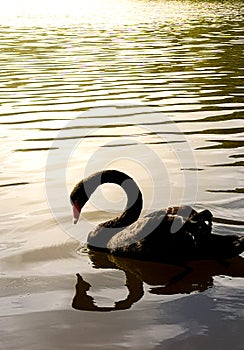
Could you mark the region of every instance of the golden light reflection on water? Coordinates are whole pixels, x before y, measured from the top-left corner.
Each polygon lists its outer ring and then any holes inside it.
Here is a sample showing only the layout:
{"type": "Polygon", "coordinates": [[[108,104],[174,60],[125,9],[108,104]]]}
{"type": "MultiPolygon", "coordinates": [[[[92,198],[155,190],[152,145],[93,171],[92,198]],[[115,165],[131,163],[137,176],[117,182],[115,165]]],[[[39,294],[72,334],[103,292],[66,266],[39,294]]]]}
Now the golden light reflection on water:
{"type": "Polygon", "coordinates": [[[0,15],[0,24],[9,25],[60,25],[87,23],[101,23],[111,25],[138,23],[147,23],[159,18],[169,22],[174,21],[184,21],[189,19],[189,17],[195,17],[197,12],[201,16],[213,16],[213,13],[208,6],[208,2],[203,2],[185,1],[182,7],[182,1],[172,1],[164,0],[160,1],[120,0],[71,0],[67,1],[51,0],[53,1],[44,0],[40,2],[29,0],[11,0],[6,2],[1,0],[0,4],[1,8],[0,15]]]}
{"type": "Polygon", "coordinates": [[[84,18],[88,21],[94,20],[94,18],[99,19],[103,19],[116,18],[116,21],[120,21],[127,13],[128,7],[131,1],[125,0],[114,1],[110,0],[92,0],[88,1],[84,0],[73,0],[67,1],[51,0],[53,1],[44,0],[40,2],[29,0],[23,0],[19,1],[15,0],[11,0],[8,2],[4,2],[1,6],[1,11],[0,18],[2,22],[5,19],[11,19],[23,23],[31,23],[33,20],[37,22],[46,22],[55,24],[60,21],[68,22],[77,19],[84,18]]]}
{"type": "MultiPolygon", "coordinates": [[[[91,9],[95,7],[98,8],[102,8],[101,3],[105,4],[99,0],[92,0],[88,1],[84,0],[74,0],[66,1],[54,0],[48,1],[50,0],[44,0],[40,2],[29,0],[11,0],[2,4],[1,10],[6,13],[10,12],[14,15],[28,15],[45,14],[49,15],[50,14],[67,14],[76,13],[77,10],[84,9],[91,9]]],[[[110,4],[114,3],[110,0],[105,1],[110,4]]]]}

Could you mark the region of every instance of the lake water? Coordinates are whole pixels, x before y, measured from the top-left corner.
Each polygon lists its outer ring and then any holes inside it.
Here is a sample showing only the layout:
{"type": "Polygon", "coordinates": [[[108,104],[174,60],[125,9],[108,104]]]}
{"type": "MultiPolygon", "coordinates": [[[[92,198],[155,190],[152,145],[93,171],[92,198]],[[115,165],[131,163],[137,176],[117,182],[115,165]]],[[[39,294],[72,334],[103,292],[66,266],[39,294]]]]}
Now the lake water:
{"type": "Polygon", "coordinates": [[[191,262],[192,273],[185,275],[179,267],[114,258],[101,254],[92,255],[84,250],[77,252],[79,244],[83,244],[91,227],[118,214],[125,205],[125,195],[114,185],[104,185],[86,206],[78,224],[74,226],[68,196],[73,187],[82,177],[102,169],[118,169],[131,175],[141,188],[144,200],[143,213],[173,204],[192,204],[196,209],[209,208],[214,214],[213,232],[243,234],[243,146],[244,125],[243,120],[243,6],[241,1],[192,1],[100,0],[59,2],[39,2],[23,1],[7,1],[1,10],[0,65],[0,118],[1,162],[0,166],[1,218],[0,226],[1,342],[2,349],[48,350],[55,349],[156,349],[241,350],[244,346],[244,298],[244,256],[236,258],[226,264],[215,262],[191,262]]]}

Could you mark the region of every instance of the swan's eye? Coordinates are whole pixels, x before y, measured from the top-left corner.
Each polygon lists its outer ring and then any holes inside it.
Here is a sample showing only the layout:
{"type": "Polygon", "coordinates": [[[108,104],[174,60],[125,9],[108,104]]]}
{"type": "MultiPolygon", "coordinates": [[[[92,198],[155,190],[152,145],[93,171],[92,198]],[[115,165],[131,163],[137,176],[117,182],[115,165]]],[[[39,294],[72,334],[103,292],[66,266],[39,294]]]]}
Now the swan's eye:
{"type": "Polygon", "coordinates": [[[210,224],[212,223],[208,220],[205,220],[204,223],[208,226],[212,225],[210,224]]]}

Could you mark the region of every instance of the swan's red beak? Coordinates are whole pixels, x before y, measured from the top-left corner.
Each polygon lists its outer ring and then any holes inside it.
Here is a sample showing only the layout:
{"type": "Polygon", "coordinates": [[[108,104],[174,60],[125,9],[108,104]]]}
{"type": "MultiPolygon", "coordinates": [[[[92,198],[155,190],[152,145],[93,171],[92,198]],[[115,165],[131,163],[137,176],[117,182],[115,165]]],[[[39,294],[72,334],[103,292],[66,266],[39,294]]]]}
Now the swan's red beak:
{"type": "Polygon", "coordinates": [[[80,214],[81,209],[79,205],[77,200],[76,200],[73,205],[73,217],[74,223],[75,225],[78,221],[80,214]]]}

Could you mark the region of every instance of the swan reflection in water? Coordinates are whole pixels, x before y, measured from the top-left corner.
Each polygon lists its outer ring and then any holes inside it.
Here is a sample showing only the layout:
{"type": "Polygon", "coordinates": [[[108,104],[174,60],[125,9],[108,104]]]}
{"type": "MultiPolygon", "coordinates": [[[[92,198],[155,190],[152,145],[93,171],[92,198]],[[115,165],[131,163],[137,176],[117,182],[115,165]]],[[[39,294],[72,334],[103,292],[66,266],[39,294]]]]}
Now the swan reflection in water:
{"type": "Polygon", "coordinates": [[[125,310],[130,308],[143,297],[144,293],[143,284],[145,283],[152,287],[148,293],[160,295],[189,294],[193,292],[202,292],[213,286],[214,276],[223,275],[234,277],[244,277],[244,259],[240,256],[230,259],[229,261],[221,262],[211,260],[191,262],[184,266],[180,266],[153,262],[136,261],[138,260],[119,257],[100,252],[89,252],[89,257],[93,264],[94,268],[121,270],[125,273],[126,279],[126,286],[128,290],[128,294],[125,299],[115,302],[114,306],[109,307],[105,306],[97,306],[93,297],[87,294],[91,286],[88,282],[86,282],[80,274],[77,274],[77,280],[75,288],[75,295],[72,302],[72,308],[79,310],[106,312],[120,310],[125,310]]]}

